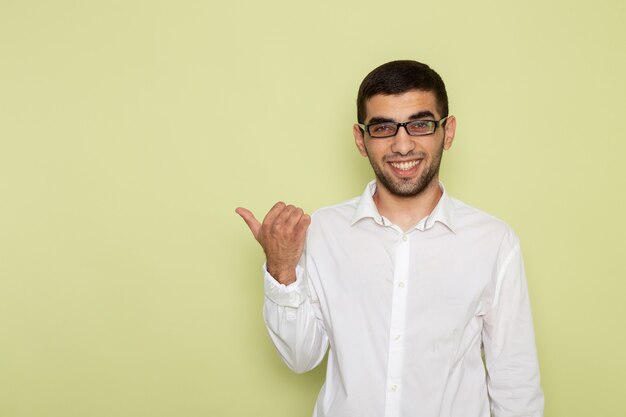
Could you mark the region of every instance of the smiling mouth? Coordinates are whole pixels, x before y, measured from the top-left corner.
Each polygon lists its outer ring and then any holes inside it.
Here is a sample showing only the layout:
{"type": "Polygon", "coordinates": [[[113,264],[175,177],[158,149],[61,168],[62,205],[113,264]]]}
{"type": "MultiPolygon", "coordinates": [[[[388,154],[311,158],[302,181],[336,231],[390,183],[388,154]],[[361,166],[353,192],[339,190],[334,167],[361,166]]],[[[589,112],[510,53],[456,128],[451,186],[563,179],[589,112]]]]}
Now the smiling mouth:
{"type": "Polygon", "coordinates": [[[394,162],[389,162],[390,165],[396,169],[400,170],[401,171],[407,171],[413,168],[418,165],[421,161],[421,159],[417,159],[419,160],[404,161],[394,162]]]}

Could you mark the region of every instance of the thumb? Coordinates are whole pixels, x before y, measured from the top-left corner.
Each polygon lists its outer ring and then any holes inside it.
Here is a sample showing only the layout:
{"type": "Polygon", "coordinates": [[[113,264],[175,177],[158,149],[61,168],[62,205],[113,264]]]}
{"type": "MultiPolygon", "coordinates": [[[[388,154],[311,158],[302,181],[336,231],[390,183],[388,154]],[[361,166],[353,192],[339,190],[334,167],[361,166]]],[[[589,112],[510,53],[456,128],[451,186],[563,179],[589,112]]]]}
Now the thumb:
{"type": "Polygon", "coordinates": [[[252,212],[245,208],[239,207],[234,211],[241,216],[248,226],[255,238],[258,240],[258,236],[261,225],[252,212]]]}

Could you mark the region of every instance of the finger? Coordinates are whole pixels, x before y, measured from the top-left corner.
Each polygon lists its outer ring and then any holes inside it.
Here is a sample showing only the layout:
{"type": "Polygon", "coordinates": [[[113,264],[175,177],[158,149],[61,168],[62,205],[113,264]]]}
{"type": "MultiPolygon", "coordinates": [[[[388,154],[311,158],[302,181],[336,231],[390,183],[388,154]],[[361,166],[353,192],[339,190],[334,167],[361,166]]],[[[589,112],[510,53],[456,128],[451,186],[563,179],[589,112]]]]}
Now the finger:
{"type": "Polygon", "coordinates": [[[297,234],[298,239],[304,239],[304,237],[308,228],[311,223],[311,217],[307,214],[303,214],[298,222],[295,226],[296,236],[297,234]]]}
{"type": "Polygon", "coordinates": [[[295,227],[301,219],[304,214],[304,211],[300,208],[294,207],[294,208],[289,215],[289,216],[285,221],[285,226],[288,228],[295,228],[295,227]]]}
{"type": "Polygon", "coordinates": [[[241,216],[248,226],[252,233],[254,237],[258,240],[258,236],[261,225],[252,212],[245,208],[239,207],[234,211],[241,216]]]}
{"type": "Polygon", "coordinates": [[[277,217],[281,214],[285,207],[285,203],[280,201],[274,205],[266,215],[263,221],[264,224],[269,225],[273,224],[276,218],[277,217]]]}
{"type": "Polygon", "coordinates": [[[292,205],[286,205],[282,210],[276,217],[273,222],[273,226],[285,224],[292,214],[296,208],[292,205]]]}

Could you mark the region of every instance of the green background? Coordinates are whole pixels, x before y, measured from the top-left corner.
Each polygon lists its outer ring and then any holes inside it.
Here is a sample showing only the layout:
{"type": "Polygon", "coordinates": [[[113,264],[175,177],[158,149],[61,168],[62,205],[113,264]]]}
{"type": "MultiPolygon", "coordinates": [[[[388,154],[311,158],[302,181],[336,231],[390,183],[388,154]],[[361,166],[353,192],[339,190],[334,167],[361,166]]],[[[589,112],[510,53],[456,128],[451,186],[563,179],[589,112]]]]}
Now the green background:
{"type": "Polygon", "coordinates": [[[358,195],[371,177],[369,164],[358,155],[352,139],[356,91],[362,78],[377,65],[393,59],[417,59],[432,65],[447,82],[452,112],[458,119],[456,142],[444,157],[442,178],[450,194],[511,223],[522,240],[533,306],[547,417],[623,416],[626,370],[624,217],[626,184],[624,118],[626,107],[626,7],[622,0],[588,2],[554,1],[262,1],[0,1],[0,417],[310,416],[325,370],[295,376],[279,361],[262,324],[262,252],[233,208],[243,204],[262,216],[278,199],[294,203],[309,211],[358,195]]]}

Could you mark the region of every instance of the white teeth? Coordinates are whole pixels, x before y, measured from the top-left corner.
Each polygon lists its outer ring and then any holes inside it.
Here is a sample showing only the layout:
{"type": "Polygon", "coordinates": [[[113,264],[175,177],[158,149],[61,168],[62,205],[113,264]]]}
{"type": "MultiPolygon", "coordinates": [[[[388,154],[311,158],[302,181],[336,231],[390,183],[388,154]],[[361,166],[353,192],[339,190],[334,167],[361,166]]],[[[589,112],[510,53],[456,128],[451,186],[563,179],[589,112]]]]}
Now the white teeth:
{"type": "Polygon", "coordinates": [[[414,161],[398,162],[391,162],[390,164],[395,168],[402,170],[408,170],[419,164],[420,160],[412,160],[414,161]]]}

